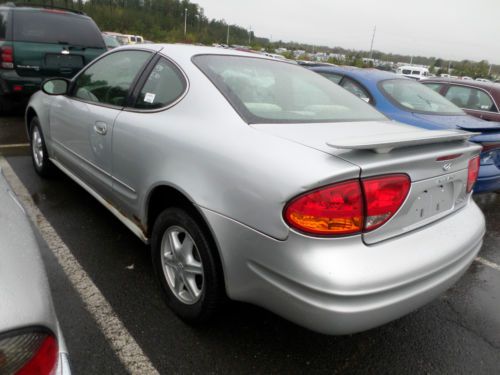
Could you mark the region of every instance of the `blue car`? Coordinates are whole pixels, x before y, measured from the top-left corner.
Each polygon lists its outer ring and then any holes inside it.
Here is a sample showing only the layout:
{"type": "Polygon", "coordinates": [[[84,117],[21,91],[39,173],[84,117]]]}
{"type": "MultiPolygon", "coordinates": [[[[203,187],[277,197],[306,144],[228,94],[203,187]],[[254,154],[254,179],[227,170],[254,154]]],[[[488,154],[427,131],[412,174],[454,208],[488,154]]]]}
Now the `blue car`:
{"type": "Polygon", "coordinates": [[[414,80],[389,72],[372,69],[363,69],[351,67],[319,66],[307,67],[340,85],[363,100],[371,104],[388,117],[393,120],[423,128],[433,130],[452,129],[457,128],[482,134],[473,137],[472,141],[480,144],[484,147],[481,155],[480,170],[478,179],[474,189],[476,193],[483,192],[500,191],[500,123],[482,120],[468,115],[461,109],[454,104],[431,89],[414,80]]]}

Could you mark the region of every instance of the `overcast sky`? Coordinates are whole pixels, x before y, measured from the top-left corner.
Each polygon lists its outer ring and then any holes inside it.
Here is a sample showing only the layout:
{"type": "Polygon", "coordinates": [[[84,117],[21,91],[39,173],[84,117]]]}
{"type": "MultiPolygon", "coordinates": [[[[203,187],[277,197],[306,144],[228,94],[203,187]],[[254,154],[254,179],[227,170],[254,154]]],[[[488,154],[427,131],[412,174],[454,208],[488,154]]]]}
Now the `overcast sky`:
{"type": "Polygon", "coordinates": [[[460,60],[466,59],[477,60],[485,59],[493,63],[500,64],[500,0],[325,0],[191,0],[204,8],[205,15],[210,18],[223,19],[230,24],[236,24],[247,28],[251,26],[256,35],[277,40],[302,42],[319,45],[338,46],[346,48],[369,50],[374,26],[378,27],[373,48],[388,53],[429,56],[460,60]]]}

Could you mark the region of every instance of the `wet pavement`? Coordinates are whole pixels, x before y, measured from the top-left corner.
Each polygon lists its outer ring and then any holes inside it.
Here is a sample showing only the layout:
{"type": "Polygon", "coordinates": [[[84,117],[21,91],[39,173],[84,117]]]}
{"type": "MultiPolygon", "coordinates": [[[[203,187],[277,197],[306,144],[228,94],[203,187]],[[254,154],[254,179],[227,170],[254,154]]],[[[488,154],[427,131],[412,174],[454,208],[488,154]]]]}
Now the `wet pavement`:
{"type": "MultiPolygon", "coordinates": [[[[312,333],[260,308],[242,303],[230,303],[221,318],[203,328],[194,328],[186,325],[173,315],[164,304],[154,278],[147,247],[143,244],[90,195],[62,174],[50,180],[41,180],[33,170],[30,157],[17,154],[17,156],[7,156],[7,160],[28,190],[39,208],[109,302],[125,326],[160,373],[329,373],[433,374],[438,373],[471,374],[500,374],[500,270],[475,262],[463,278],[451,289],[432,303],[390,324],[355,335],[333,337],[312,333]]],[[[74,372],[78,374],[126,373],[124,369],[92,318],[84,308],[78,294],[72,288],[50,250],[43,244],[42,249],[50,279],[57,312],[68,344],[74,372]]],[[[487,217],[488,229],[480,257],[500,265],[500,194],[485,194],[474,197],[487,217]]],[[[0,119],[0,133],[10,125],[14,119],[0,119]]],[[[0,136],[1,143],[11,138],[0,136]]],[[[16,138],[15,143],[22,143],[22,138],[16,138]]]]}

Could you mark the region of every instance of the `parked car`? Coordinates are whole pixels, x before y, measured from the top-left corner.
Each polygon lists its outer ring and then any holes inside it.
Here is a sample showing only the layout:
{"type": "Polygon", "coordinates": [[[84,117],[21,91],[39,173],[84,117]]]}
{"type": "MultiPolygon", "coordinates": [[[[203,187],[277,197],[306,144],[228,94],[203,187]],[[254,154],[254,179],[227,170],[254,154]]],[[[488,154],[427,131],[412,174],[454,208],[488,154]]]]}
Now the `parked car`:
{"type": "Polygon", "coordinates": [[[420,80],[426,78],[430,76],[428,68],[421,67],[409,65],[410,66],[402,66],[398,68],[397,67],[396,73],[412,79],[420,80]]]}
{"type": "Polygon", "coordinates": [[[128,36],[125,35],[120,33],[104,31],[103,34],[104,35],[110,36],[115,38],[120,45],[126,45],[130,44],[128,36]]]}
{"type": "Polygon", "coordinates": [[[457,128],[481,134],[475,136],[472,141],[482,145],[481,164],[478,181],[475,188],[475,192],[500,191],[500,124],[487,122],[468,115],[450,101],[437,94],[429,88],[437,84],[431,79],[423,81],[426,86],[421,83],[388,72],[384,72],[373,69],[361,69],[349,67],[338,67],[334,68],[310,68],[313,70],[343,87],[363,100],[371,104],[391,119],[404,123],[432,130],[453,129],[457,128]]]}
{"type": "Polygon", "coordinates": [[[69,365],[68,354],[53,306],[50,290],[37,243],[30,224],[21,205],[9,187],[0,169],[0,254],[2,259],[0,277],[0,298],[1,302],[0,315],[0,374],[68,375],[71,373],[69,365]]]}
{"type": "Polygon", "coordinates": [[[105,34],[103,34],[103,38],[107,49],[110,50],[112,49],[120,46],[120,44],[116,38],[116,37],[111,35],[105,34]]]}
{"type": "Polygon", "coordinates": [[[421,82],[442,95],[469,114],[476,117],[489,121],[493,121],[500,122],[500,85],[491,82],[475,81],[469,81],[445,79],[439,79],[434,78],[421,82]]]}
{"type": "Polygon", "coordinates": [[[365,330],[401,316],[429,302],[453,284],[465,272],[481,247],[485,224],[482,213],[470,197],[477,174],[480,146],[467,142],[470,133],[459,131],[432,132],[392,121],[346,91],[298,65],[251,53],[207,47],[156,44],[116,48],[90,64],[72,80],[51,79],[31,99],[25,118],[35,170],[43,177],[57,166],[101,202],[144,242],[150,242],[153,264],[169,307],[189,322],[203,322],[222,307],[226,292],[231,299],[252,302],[306,327],[329,334],[342,334],[365,330]]]}
{"type": "Polygon", "coordinates": [[[144,40],[142,36],[126,34],[123,35],[128,39],[128,43],[126,44],[138,44],[143,43],[144,40]]]}
{"type": "Polygon", "coordinates": [[[0,5],[0,21],[3,26],[0,31],[0,114],[10,111],[15,102],[25,102],[31,94],[38,90],[43,79],[56,76],[71,77],[75,74],[86,64],[107,50],[100,32],[91,18],[78,11],[31,6],[17,6],[12,3],[0,5]]]}

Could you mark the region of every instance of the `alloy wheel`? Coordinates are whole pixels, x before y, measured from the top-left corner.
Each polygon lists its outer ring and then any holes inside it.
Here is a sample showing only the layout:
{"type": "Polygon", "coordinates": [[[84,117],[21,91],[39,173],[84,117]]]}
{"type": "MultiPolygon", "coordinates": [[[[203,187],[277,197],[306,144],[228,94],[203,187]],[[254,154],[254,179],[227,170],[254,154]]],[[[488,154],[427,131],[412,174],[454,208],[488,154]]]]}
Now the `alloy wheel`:
{"type": "Polygon", "coordinates": [[[170,226],[164,233],[161,244],[161,259],[163,272],[169,287],[173,294],[182,302],[190,305],[196,303],[202,296],[204,286],[203,267],[200,255],[196,244],[190,234],[183,228],[179,226],[170,226]]]}

